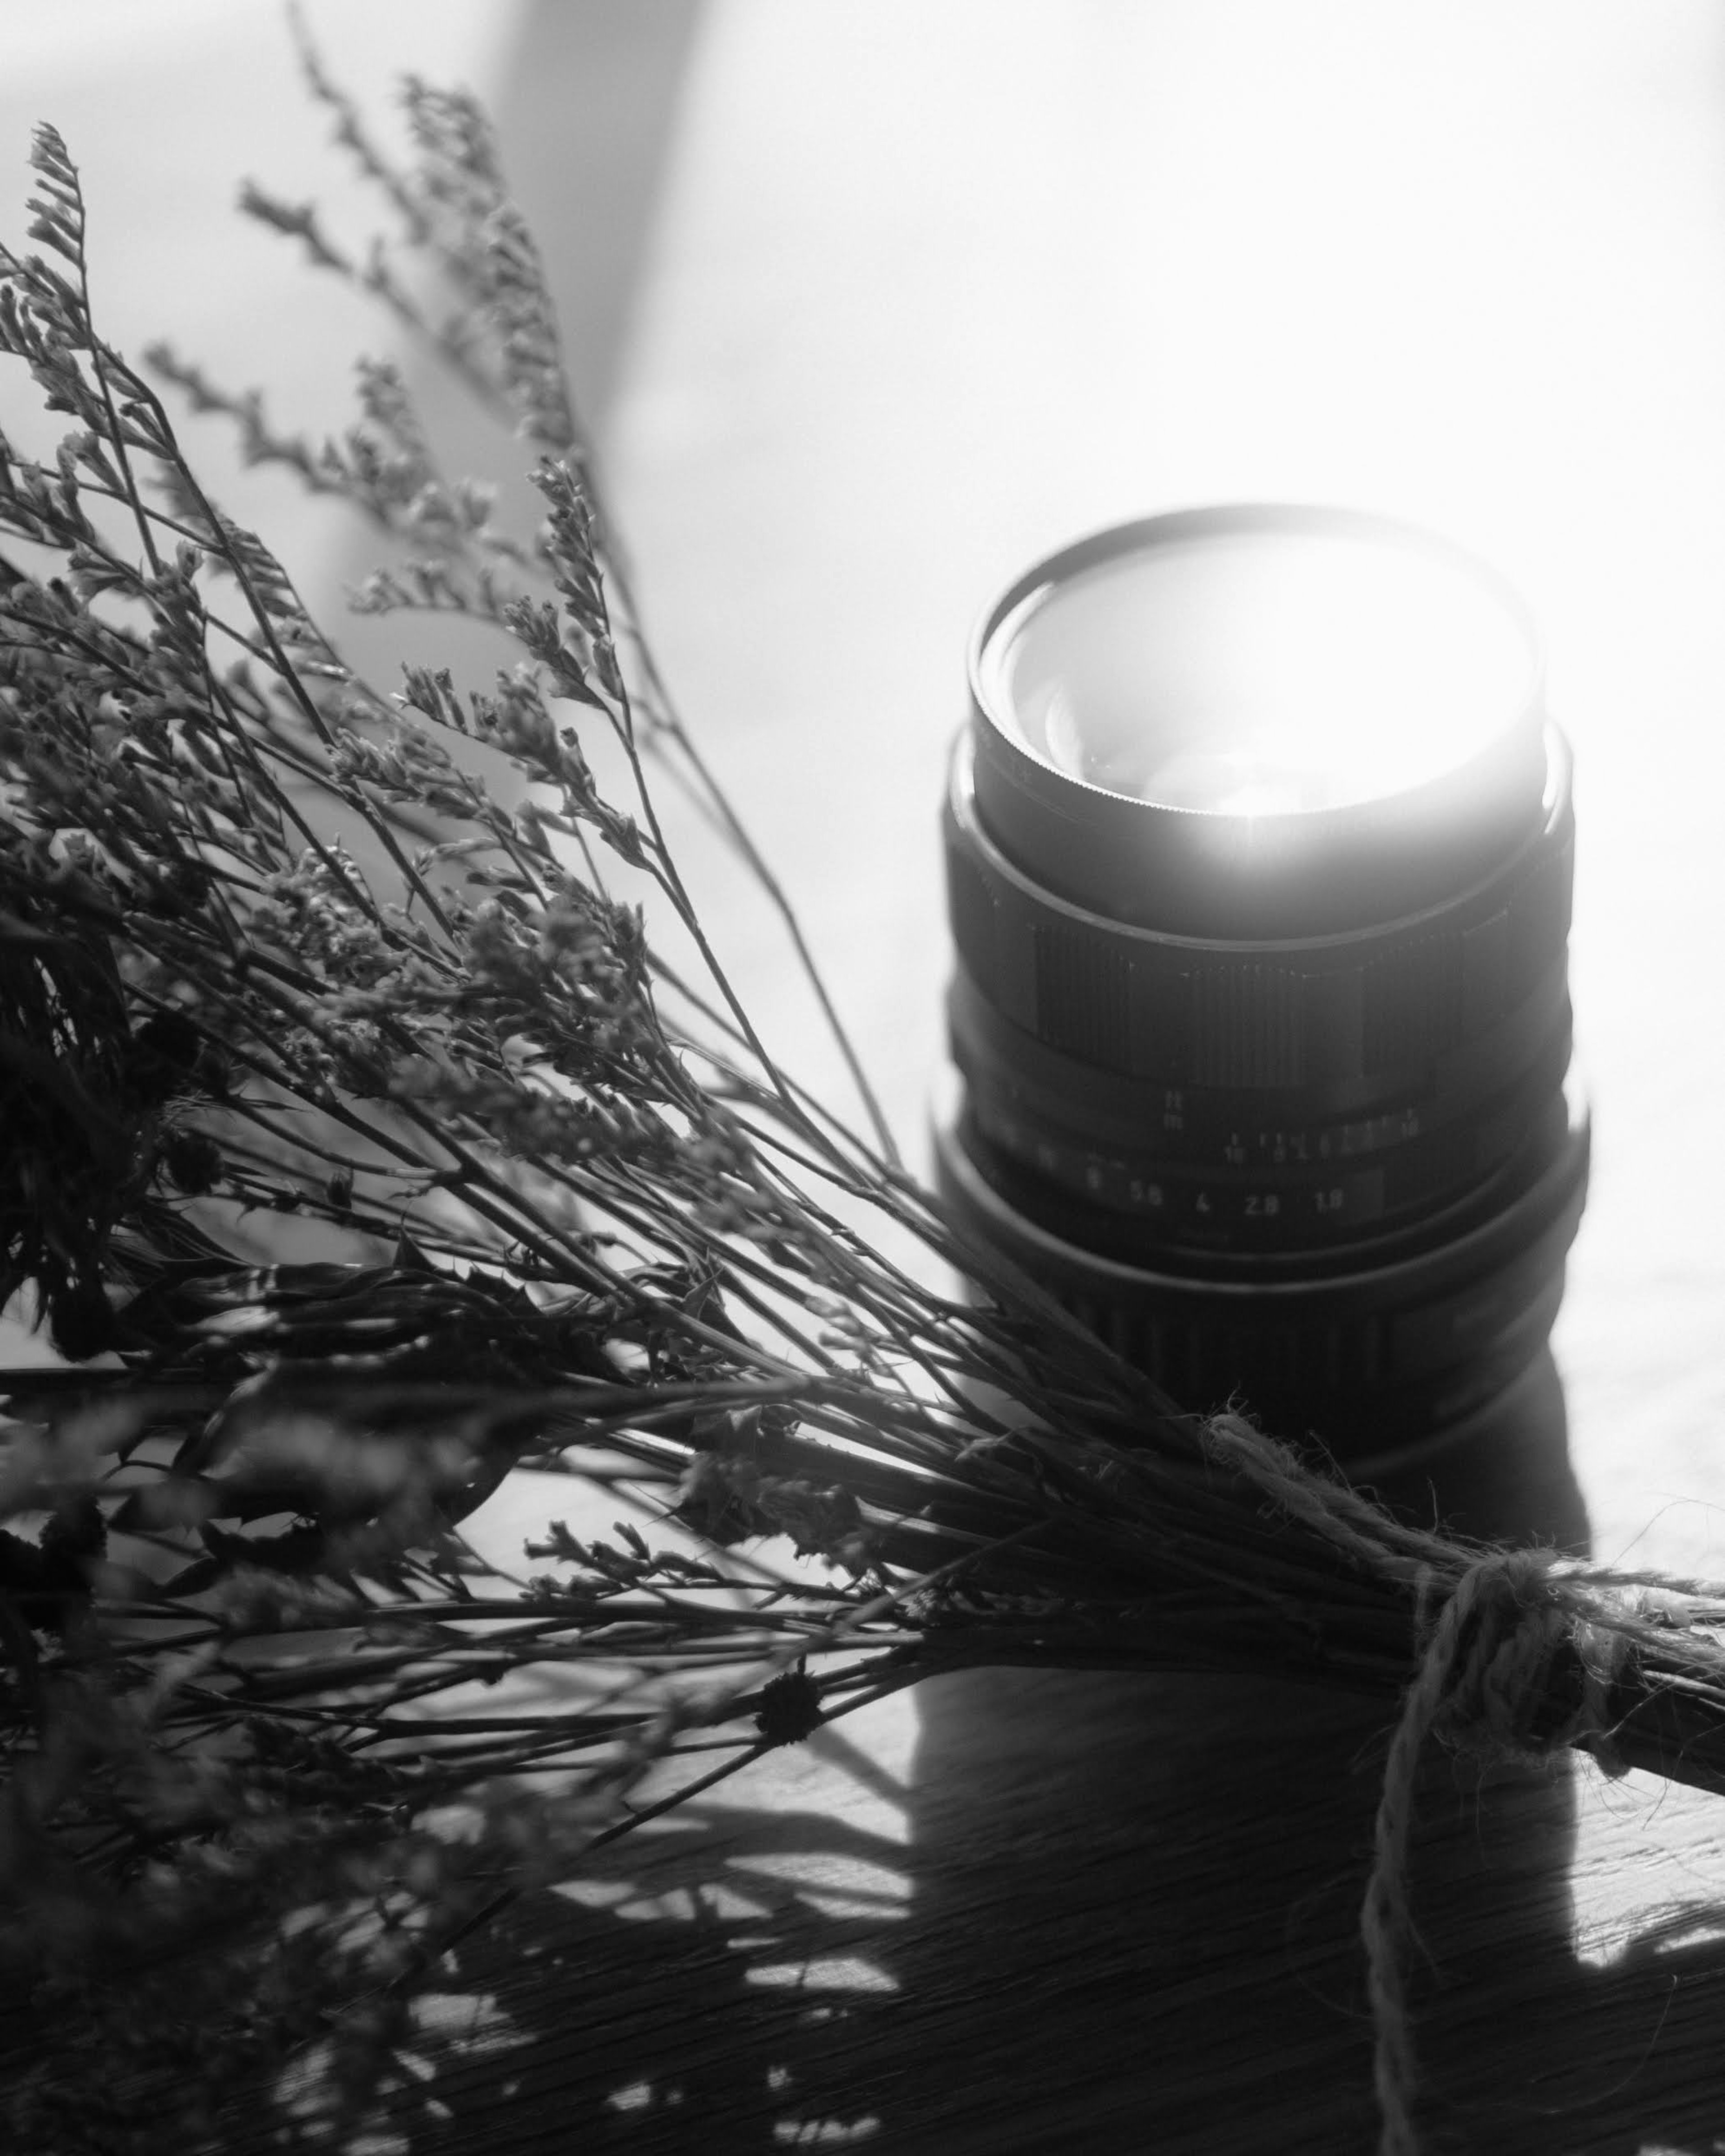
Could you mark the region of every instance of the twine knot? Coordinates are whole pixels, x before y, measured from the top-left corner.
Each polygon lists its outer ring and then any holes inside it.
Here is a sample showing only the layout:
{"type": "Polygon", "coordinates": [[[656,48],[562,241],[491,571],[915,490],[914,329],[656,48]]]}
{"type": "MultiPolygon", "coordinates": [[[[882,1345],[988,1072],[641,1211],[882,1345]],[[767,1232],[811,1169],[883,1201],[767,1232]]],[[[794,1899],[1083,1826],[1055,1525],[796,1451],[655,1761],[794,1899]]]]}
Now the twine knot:
{"type": "Polygon", "coordinates": [[[1595,1624],[1557,1588],[1555,1552],[1523,1549],[1487,1552],[1455,1579],[1432,1618],[1426,1614],[1437,1595],[1430,1574],[1421,1580],[1419,1667],[1407,1691],[1386,1764],[1374,1830],[1373,1859],[1360,1922],[1367,1955],[1368,1999],[1375,2030],[1374,2085],[1382,2120],[1379,2156],[1418,2156],[1411,2112],[1416,2068],[1407,2009],[1404,1964],[1413,1931],[1407,1899],[1407,1856],[1420,1754],[1432,1734],[1455,1748],[1482,1748],[1497,1756],[1542,1756],[1583,1741],[1608,1774],[1625,1771],[1610,1742],[1609,1698],[1625,1646],[1621,1632],[1595,1624]],[[1554,1658],[1565,1649],[1574,1654],[1582,1671],[1581,1697],[1575,1712],[1561,1723],[1551,1720],[1549,1674],[1554,1658]]]}
{"type": "Polygon", "coordinates": [[[1411,2116],[1416,2066],[1407,2009],[1404,1964],[1413,1932],[1407,1900],[1407,1857],[1420,1755],[1428,1737],[1500,1757],[1541,1757],[1581,1745],[1608,1775],[1626,1771],[1613,1739],[1612,1696],[1626,1660],[1633,1657],[1643,1581],[1575,1568],[1550,1550],[1484,1550],[1460,1574],[1450,1572],[1454,1547],[1393,1522],[1345,1484],[1325,1484],[1305,1471],[1293,1454],[1239,1414],[1227,1410],[1209,1419],[1203,1433],[1206,1452],[1251,1482],[1280,1508],[1356,1559],[1369,1575],[1414,1586],[1417,1665],[1389,1752],[1375,1824],[1373,1864],[1361,1915],[1375,2045],[1373,2076],[1382,2121],[1379,2156],[1418,2156],[1411,2116]],[[1578,1680],[1576,1705],[1566,1717],[1556,1709],[1552,1666],[1562,1656],[1573,1657],[1565,1685],[1578,1680]]]}
{"type": "Polygon", "coordinates": [[[1538,1550],[1507,1550],[1484,1557],[1463,1574],[1420,1643],[1422,1658],[1414,1690],[1430,1702],[1425,1730],[1457,1748],[1475,1748],[1522,1757],[1545,1752],[1568,1738],[1540,1732],[1534,1716],[1547,1696],[1546,1681],[1552,1661],[1572,1635],[1571,1614],[1550,1590],[1551,1554],[1538,1550]]]}

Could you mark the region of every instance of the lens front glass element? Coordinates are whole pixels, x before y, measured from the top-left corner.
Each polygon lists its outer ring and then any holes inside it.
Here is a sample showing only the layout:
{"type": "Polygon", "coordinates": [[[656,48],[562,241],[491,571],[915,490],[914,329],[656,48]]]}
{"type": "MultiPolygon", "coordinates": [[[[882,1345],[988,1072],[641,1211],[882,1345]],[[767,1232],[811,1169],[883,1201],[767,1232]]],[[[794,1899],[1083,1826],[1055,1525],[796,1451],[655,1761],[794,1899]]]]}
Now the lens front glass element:
{"type": "Polygon", "coordinates": [[[1343,807],[1408,792],[1466,763],[1526,713],[1538,665],[1522,621],[1479,575],[1435,549],[1340,531],[1245,530],[1214,531],[1117,557],[1030,594],[988,644],[983,688],[990,708],[1011,716],[1029,752],[1068,777],[1136,801],[1237,817],[1296,814],[1343,807]]]}

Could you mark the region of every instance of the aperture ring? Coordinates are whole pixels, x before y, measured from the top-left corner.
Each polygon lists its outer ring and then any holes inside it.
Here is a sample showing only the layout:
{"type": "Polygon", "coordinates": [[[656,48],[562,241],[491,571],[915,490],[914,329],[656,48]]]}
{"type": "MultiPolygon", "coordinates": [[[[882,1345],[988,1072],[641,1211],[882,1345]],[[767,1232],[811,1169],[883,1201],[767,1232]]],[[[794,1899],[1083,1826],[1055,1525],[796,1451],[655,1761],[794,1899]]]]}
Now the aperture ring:
{"type": "Polygon", "coordinates": [[[1422,1430],[1440,1431],[1517,1375],[1548,1332],[1562,1291],[1563,1256],[1574,1238],[1585,1192],[1589,1148],[1584,1120],[1575,1122],[1534,1182],[1489,1219],[1455,1235],[1441,1235],[1386,1265],[1339,1250],[1322,1270],[1302,1256],[1298,1270],[1269,1285],[1225,1282],[1089,1252],[1029,1217],[955,1122],[937,1123],[938,1183],[948,1204],[974,1232],[1005,1248],[1066,1306],[1189,1408],[1203,1411],[1241,1395],[1288,1437],[1314,1429],[1332,1447],[1356,1453],[1422,1430]]]}
{"type": "Polygon", "coordinates": [[[944,820],[950,909],[955,942],[965,967],[992,1005],[1034,1040],[1089,1065],[1165,1086],[1248,1090],[1332,1087],[1420,1066],[1488,1033],[1522,1002],[1564,950],[1570,921],[1574,831],[1566,748],[1553,734],[1558,783],[1541,828],[1493,876],[1449,904],[1354,934],[1259,945],[1198,941],[1117,923],[1045,892],[1000,853],[976,815],[968,737],[957,745],[944,820]]]}

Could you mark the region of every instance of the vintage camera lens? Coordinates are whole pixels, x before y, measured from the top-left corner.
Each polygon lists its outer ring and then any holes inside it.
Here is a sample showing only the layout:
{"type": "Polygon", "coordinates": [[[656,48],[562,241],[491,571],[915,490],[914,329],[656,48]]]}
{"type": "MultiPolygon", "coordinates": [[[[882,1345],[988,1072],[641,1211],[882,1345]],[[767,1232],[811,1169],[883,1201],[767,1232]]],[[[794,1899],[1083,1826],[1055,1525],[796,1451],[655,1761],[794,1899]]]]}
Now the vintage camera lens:
{"type": "Polygon", "coordinates": [[[1538,639],[1514,594],[1473,559],[1432,536],[1368,516],[1287,506],[1185,511],[1099,534],[1039,565],[984,619],[971,654],[972,721],[955,750],[944,825],[956,967],[948,1009],[956,1090],[937,1134],[942,1183],[951,1208],[1191,1409],[1240,1400],[1289,1436],[1313,1433],[1341,1456],[1379,1455],[1458,1430],[1489,1408],[1545,1343],[1585,1190],[1588,1132],[1569,1081],[1571,1022],[1565,971],[1574,839],[1568,746],[1545,714],[1538,639]]]}

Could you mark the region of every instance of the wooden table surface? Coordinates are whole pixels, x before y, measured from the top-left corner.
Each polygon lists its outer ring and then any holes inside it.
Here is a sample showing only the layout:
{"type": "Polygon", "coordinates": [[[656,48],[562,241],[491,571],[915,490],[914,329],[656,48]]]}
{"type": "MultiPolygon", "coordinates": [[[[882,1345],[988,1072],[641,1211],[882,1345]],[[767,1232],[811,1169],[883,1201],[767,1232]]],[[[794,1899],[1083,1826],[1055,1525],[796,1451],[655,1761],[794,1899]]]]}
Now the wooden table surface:
{"type": "MultiPolygon", "coordinates": [[[[662,654],[711,753],[793,890],[907,1146],[920,1154],[946,965],[934,816],[973,617],[1029,559],[1091,526],[1201,500],[1310,498],[1381,508],[1444,528],[1497,561],[1544,620],[1555,705],[1577,747],[1580,855],[1573,978],[1596,1123],[1595,1178],[1554,1352],[1488,1440],[1446,1466],[1423,1501],[1461,1522],[1725,1577],[1725,1154],[1714,1110],[1725,1054],[1717,944],[1725,928],[1725,15],[1696,0],[547,0],[522,8],[314,8],[334,59],[470,73],[504,110],[509,154],[580,315],[577,354],[662,654]]],[[[599,1880],[537,1898],[464,1957],[394,2126],[413,2156],[530,2150],[1358,2151],[1373,2136],[1356,1921],[1384,1732],[1354,1706],[1271,1686],[1007,1676],[950,1680],[827,1732],[614,1851],[599,1880]]],[[[1575,1763],[1479,1778],[1441,1757],[1428,1770],[1414,1888],[1431,2149],[1697,2153],[1725,2146],[1725,1806],[1575,1763]]],[[[229,157],[303,194],[323,182],[290,122],[286,43],[272,16],[180,4],[131,71],[42,56],[17,0],[0,0],[0,118],[54,117],[100,179],[120,331],[213,340],[228,371],[327,399],[354,338],[335,311],[259,312],[287,262],[214,237],[229,157]],[[148,215],[122,196],[167,160],[187,176],[148,215]]],[[[770,1038],[821,1084],[839,1087],[766,921],[702,859],[696,880],[770,1038]]],[[[522,1477],[488,1517],[500,1552],[516,1547],[542,1494],[522,1477]]],[[[283,544],[327,569],[329,527],[307,520],[283,544]]]]}

